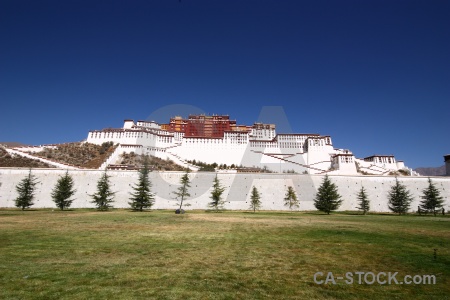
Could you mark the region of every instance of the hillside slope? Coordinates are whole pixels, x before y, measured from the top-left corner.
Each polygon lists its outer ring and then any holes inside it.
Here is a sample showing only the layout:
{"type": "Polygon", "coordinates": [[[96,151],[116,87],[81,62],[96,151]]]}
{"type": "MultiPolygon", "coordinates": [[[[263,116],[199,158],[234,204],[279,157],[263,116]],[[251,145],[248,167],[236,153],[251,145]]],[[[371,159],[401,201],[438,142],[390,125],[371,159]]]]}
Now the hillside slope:
{"type": "Polygon", "coordinates": [[[82,168],[98,169],[111,153],[113,153],[116,147],[112,142],[106,142],[101,145],[97,145],[89,143],[82,143],[78,142],[76,143],[71,143],[56,145],[56,147],[47,147],[43,150],[39,152],[27,152],[33,155],[53,160],[53,161],[75,166],[82,168]]]}
{"type": "Polygon", "coordinates": [[[0,167],[16,168],[54,168],[54,167],[38,160],[36,160],[24,157],[17,155],[13,155],[9,154],[6,150],[1,147],[0,148],[0,167]]]}

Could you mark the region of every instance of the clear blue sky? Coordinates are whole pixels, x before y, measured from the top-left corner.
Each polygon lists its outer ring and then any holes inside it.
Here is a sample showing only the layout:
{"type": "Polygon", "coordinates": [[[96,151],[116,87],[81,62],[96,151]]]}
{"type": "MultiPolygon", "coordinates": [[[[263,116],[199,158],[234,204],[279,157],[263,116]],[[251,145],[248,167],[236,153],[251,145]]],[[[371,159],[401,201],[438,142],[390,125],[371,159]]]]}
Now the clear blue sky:
{"type": "Polygon", "coordinates": [[[276,1],[230,0],[91,1],[76,0],[50,1],[0,0],[0,141],[16,141],[32,144],[69,142],[85,139],[89,130],[121,126],[124,119],[145,119],[167,105],[182,104],[195,106],[207,113],[228,114],[242,124],[252,124],[265,106],[282,106],[293,132],[331,135],[335,147],[350,149],[358,157],[380,154],[393,154],[411,167],[443,165],[443,154],[450,154],[450,1],[276,1]]]}

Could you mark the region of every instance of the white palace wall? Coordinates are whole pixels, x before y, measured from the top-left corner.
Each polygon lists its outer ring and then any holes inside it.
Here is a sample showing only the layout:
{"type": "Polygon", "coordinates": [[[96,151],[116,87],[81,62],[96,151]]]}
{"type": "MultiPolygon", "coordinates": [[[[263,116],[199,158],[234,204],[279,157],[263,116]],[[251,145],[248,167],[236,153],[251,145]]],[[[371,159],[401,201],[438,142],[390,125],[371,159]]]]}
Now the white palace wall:
{"type": "MultiPolygon", "coordinates": [[[[252,186],[256,186],[261,194],[262,210],[288,210],[282,203],[288,186],[293,186],[300,200],[300,210],[314,210],[313,199],[323,179],[322,175],[279,174],[261,173],[218,173],[218,177],[225,188],[224,196],[226,209],[235,210],[245,210],[249,208],[249,197],[252,186]]],[[[395,178],[390,176],[339,176],[331,175],[329,179],[336,183],[344,201],[339,210],[356,210],[357,202],[356,196],[362,184],[367,191],[371,204],[371,211],[382,212],[388,212],[387,195],[390,188],[395,182],[395,178]]],[[[152,172],[150,177],[153,185],[152,190],[156,195],[154,209],[176,209],[176,202],[173,198],[173,192],[177,189],[180,178],[184,172],[152,172]]],[[[69,170],[74,179],[76,192],[72,208],[94,208],[89,195],[96,192],[96,184],[103,171],[97,170],[69,170]]],[[[191,180],[190,197],[186,202],[192,205],[186,209],[207,209],[208,202],[215,173],[205,172],[190,173],[191,180]]],[[[64,174],[65,170],[36,169],[31,172],[38,177],[37,191],[34,208],[55,208],[54,203],[51,199],[51,192],[59,176],[64,174]]],[[[14,169],[0,168],[0,208],[15,207],[14,200],[17,196],[15,187],[28,173],[28,169],[14,169]]],[[[127,209],[131,188],[138,180],[138,173],[134,171],[107,171],[111,178],[112,190],[116,191],[114,207],[127,209]]],[[[428,177],[399,177],[399,181],[407,186],[414,199],[411,205],[411,211],[416,211],[421,199],[422,190],[428,186],[428,177]]],[[[445,209],[450,211],[450,177],[432,177],[433,181],[445,199],[445,209]]]]}

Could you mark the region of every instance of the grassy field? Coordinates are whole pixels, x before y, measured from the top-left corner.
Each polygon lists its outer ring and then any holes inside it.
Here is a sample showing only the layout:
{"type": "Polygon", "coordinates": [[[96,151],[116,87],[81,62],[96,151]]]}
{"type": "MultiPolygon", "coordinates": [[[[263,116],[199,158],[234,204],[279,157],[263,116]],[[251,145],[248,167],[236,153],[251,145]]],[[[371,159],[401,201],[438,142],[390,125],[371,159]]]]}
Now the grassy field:
{"type": "Polygon", "coordinates": [[[45,210],[28,211],[0,210],[0,299],[450,299],[450,217],[375,215],[364,216],[347,213],[333,214],[329,216],[317,213],[259,212],[229,212],[219,213],[191,211],[184,215],[176,215],[171,211],[132,212],[125,210],[102,212],[90,210],[57,211],[45,210]],[[343,276],[347,272],[398,272],[397,280],[402,281],[405,275],[436,275],[436,285],[359,284],[355,273],[353,285],[337,279],[335,284],[315,284],[313,276],[318,271],[325,273],[317,279],[324,280],[329,271],[335,276],[343,276]]]}

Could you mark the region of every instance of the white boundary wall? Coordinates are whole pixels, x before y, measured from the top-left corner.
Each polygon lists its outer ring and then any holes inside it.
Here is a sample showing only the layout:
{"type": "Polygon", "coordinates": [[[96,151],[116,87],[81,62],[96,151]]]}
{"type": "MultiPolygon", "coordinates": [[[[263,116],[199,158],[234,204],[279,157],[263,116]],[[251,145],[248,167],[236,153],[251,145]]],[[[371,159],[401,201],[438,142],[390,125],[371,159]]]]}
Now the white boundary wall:
{"type": "MultiPolygon", "coordinates": [[[[225,188],[224,196],[226,209],[237,210],[245,210],[249,208],[249,199],[252,186],[256,186],[261,194],[262,210],[288,210],[283,204],[287,186],[293,186],[300,200],[300,210],[315,210],[313,199],[323,179],[323,175],[313,175],[261,173],[219,173],[218,177],[225,188]]],[[[330,179],[337,184],[340,193],[344,201],[339,210],[355,210],[357,205],[357,193],[363,184],[371,202],[371,211],[388,212],[387,195],[390,188],[395,182],[395,177],[387,176],[347,176],[329,175],[330,179]]],[[[153,185],[152,190],[156,195],[154,209],[176,209],[176,202],[173,198],[173,192],[177,189],[182,172],[152,172],[150,176],[153,185]]],[[[74,179],[76,192],[71,208],[94,208],[89,195],[96,192],[96,184],[103,171],[99,170],[68,170],[74,179]]],[[[192,204],[185,209],[207,209],[207,203],[211,201],[209,197],[215,173],[205,172],[190,173],[191,180],[190,197],[186,202],[192,204]]],[[[36,195],[35,204],[32,208],[56,208],[51,198],[51,192],[59,176],[64,174],[66,170],[33,169],[32,174],[36,175],[39,182],[36,195]]],[[[14,200],[17,196],[15,187],[28,173],[29,169],[18,169],[0,168],[0,207],[15,207],[14,200]]],[[[134,171],[109,171],[113,191],[117,191],[115,198],[114,208],[128,208],[130,188],[138,181],[138,173],[134,171]]],[[[399,177],[399,181],[407,186],[414,199],[411,205],[411,211],[417,211],[417,207],[421,199],[422,190],[428,186],[428,177],[399,177]]],[[[445,211],[450,210],[450,177],[431,177],[445,199],[445,211]]]]}

